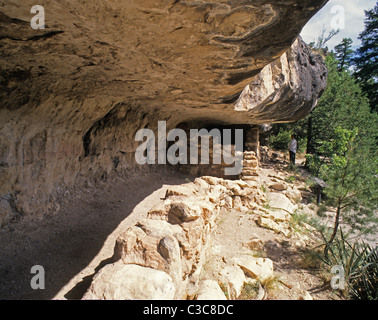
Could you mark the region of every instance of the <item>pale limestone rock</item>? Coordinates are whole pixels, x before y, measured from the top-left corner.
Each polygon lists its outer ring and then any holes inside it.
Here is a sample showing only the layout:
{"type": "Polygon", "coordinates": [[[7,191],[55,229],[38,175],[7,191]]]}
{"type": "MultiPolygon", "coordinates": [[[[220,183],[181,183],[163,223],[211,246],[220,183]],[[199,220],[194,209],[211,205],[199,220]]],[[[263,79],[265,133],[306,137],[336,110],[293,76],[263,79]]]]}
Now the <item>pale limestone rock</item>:
{"type": "Polygon", "coordinates": [[[168,215],[170,207],[170,205],[172,201],[171,199],[167,199],[162,202],[160,202],[152,207],[147,214],[147,218],[149,219],[160,220],[168,220],[168,215]]]}
{"type": "Polygon", "coordinates": [[[269,210],[261,209],[260,207],[260,212],[262,217],[271,219],[272,220],[276,222],[281,222],[290,221],[291,217],[291,215],[286,211],[278,209],[276,210],[269,210]]]}
{"type": "Polygon", "coordinates": [[[243,170],[241,177],[244,180],[248,182],[249,181],[256,181],[256,177],[258,177],[259,176],[257,172],[252,170],[243,170]]]}
{"type": "Polygon", "coordinates": [[[258,161],[256,160],[258,160],[255,154],[255,152],[251,151],[247,152],[249,151],[245,151],[244,154],[243,158],[246,160],[258,161]]]}
{"type": "Polygon", "coordinates": [[[257,224],[261,227],[269,229],[274,231],[277,233],[281,233],[287,237],[288,237],[292,234],[291,233],[287,226],[281,223],[278,223],[273,220],[269,218],[265,218],[261,216],[259,216],[257,222],[257,224]]]}
{"type": "Polygon", "coordinates": [[[126,264],[137,264],[142,266],[149,267],[165,271],[170,274],[177,284],[182,277],[182,271],[180,247],[177,239],[185,238],[183,229],[178,225],[173,225],[165,221],[159,220],[143,219],[117,238],[115,249],[115,255],[121,259],[126,264]]]}
{"type": "MultiPolygon", "coordinates": [[[[157,250],[161,237],[156,237],[152,234],[148,235],[140,228],[135,226],[129,228],[126,232],[117,238],[115,249],[115,255],[120,258],[126,264],[136,264],[156,269],[165,270],[165,260],[157,250]]],[[[154,221],[165,222],[158,220],[150,220],[154,221]]]]}
{"type": "Polygon", "coordinates": [[[317,230],[316,228],[304,222],[300,222],[301,226],[305,228],[307,230],[311,232],[316,232],[317,230]]]}
{"type": "Polygon", "coordinates": [[[263,218],[265,217],[259,216],[257,222],[260,227],[261,227],[269,229],[277,232],[278,233],[280,232],[280,228],[278,224],[272,220],[268,218],[263,218]]]}
{"type": "Polygon", "coordinates": [[[283,194],[291,200],[293,204],[295,204],[302,200],[302,195],[300,191],[295,187],[293,187],[283,192],[283,194]]]}
{"type": "Polygon", "coordinates": [[[198,219],[193,221],[181,223],[180,225],[182,228],[183,232],[177,236],[180,246],[184,252],[185,257],[190,259],[194,257],[199,253],[202,248],[203,243],[209,235],[205,233],[206,229],[208,232],[208,228],[202,219],[198,219]]]}
{"type": "Polygon", "coordinates": [[[246,192],[238,185],[236,185],[231,188],[229,188],[230,194],[232,196],[245,196],[246,194],[246,192]]]}
{"type": "Polygon", "coordinates": [[[247,188],[252,186],[250,185],[245,181],[238,179],[240,180],[234,180],[234,182],[238,184],[241,188],[247,188]]]}
{"type": "Polygon", "coordinates": [[[285,180],[285,175],[281,172],[277,172],[273,174],[268,174],[268,177],[272,178],[272,181],[275,181],[273,180],[278,181],[276,180],[274,179],[277,179],[283,181],[285,180]]]}
{"type": "Polygon", "coordinates": [[[198,219],[201,215],[201,208],[196,201],[186,198],[178,201],[173,201],[170,206],[168,217],[168,222],[173,223],[189,222],[198,219]]]}
{"type": "Polygon", "coordinates": [[[273,261],[267,258],[258,258],[250,256],[245,255],[243,256],[238,256],[232,259],[234,262],[241,267],[245,274],[250,277],[259,279],[263,283],[270,278],[274,277],[273,261]]]}
{"type": "Polygon", "coordinates": [[[204,179],[200,178],[196,178],[193,183],[198,186],[199,189],[203,191],[203,190],[207,190],[209,187],[209,185],[204,179]]]}
{"type": "Polygon", "coordinates": [[[179,243],[175,237],[171,236],[166,236],[159,241],[158,247],[158,251],[163,257],[167,261],[165,269],[168,274],[172,277],[174,283],[175,283],[178,290],[182,291],[182,287],[181,285],[183,273],[182,265],[181,254],[179,243]]]}
{"type": "Polygon", "coordinates": [[[241,293],[245,280],[246,280],[244,272],[242,271],[240,267],[233,265],[228,265],[219,272],[220,276],[219,281],[224,284],[227,284],[229,289],[228,291],[229,295],[229,298],[234,299],[238,298],[241,293]]]}
{"type": "Polygon", "coordinates": [[[104,267],[96,274],[90,287],[83,297],[83,300],[168,300],[174,299],[176,289],[171,277],[166,273],[162,271],[133,264],[124,264],[121,260],[113,264],[110,264],[104,267]]]}
{"type": "Polygon", "coordinates": [[[258,161],[256,160],[244,160],[243,163],[243,168],[256,168],[258,165],[258,161]]]}
{"type": "Polygon", "coordinates": [[[237,196],[233,197],[233,208],[236,210],[240,210],[243,205],[241,200],[240,196],[237,196]]]}
{"type": "Polygon", "coordinates": [[[247,185],[248,188],[255,190],[259,188],[260,186],[260,185],[257,181],[253,180],[248,180],[250,181],[244,181],[247,185]]]}
{"type": "Polygon", "coordinates": [[[282,209],[292,214],[298,208],[297,205],[295,205],[284,195],[280,193],[274,192],[269,192],[265,194],[269,205],[272,208],[278,209],[282,209]]]}
{"type": "Polygon", "coordinates": [[[205,280],[200,283],[199,288],[197,295],[197,300],[227,300],[226,296],[225,295],[219,285],[215,280],[205,280]]]}
{"type": "Polygon", "coordinates": [[[218,204],[228,193],[228,192],[227,188],[220,184],[216,184],[218,185],[212,185],[209,190],[208,196],[211,202],[215,204],[218,204]]]}
{"type": "Polygon", "coordinates": [[[220,184],[223,179],[210,176],[203,176],[200,178],[210,185],[216,185],[220,184]]]}
{"type": "Polygon", "coordinates": [[[142,229],[148,236],[152,236],[160,238],[167,236],[174,236],[181,233],[182,232],[182,228],[178,225],[171,224],[167,222],[162,220],[142,219],[135,225],[138,227],[142,229]]]}
{"type": "Polygon", "coordinates": [[[282,183],[280,183],[276,182],[278,183],[274,183],[270,185],[269,184],[269,188],[270,188],[276,191],[283,191],[287,189],[288,188],[286,184],[282,183]]]}
{"type": "Polygon", "coordinates": [[[225,207],[230,209],[233,208],[233,198],[230,196],[226,196],[224,200],[225,201],[224,204],[225,207]]]}
{"type": "Polygon", "coordinates": [[[168,198],[174,196],[190,196],[194,195],[196,190],[193,184],[186,184],[184,185],[180,185],[169,187],[166,192],[165,198],[168,198]]]}

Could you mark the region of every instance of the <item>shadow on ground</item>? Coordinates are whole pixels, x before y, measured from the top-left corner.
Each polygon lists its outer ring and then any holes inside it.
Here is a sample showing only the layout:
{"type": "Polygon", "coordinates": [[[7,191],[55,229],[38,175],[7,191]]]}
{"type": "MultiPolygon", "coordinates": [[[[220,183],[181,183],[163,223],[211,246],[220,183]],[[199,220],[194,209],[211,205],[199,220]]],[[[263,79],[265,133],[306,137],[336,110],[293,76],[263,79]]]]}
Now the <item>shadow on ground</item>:
{"type": "MultiPolygon", "coordinates": [[[[12,224],[0,230],[0,299],[7,300],[30,299],[52,299],[71,279],[88,265],[101,249],[106,239],[143,199],[166,184],[178,184],[185,183],[185,176],[170,172],[151,174],[145,177],[137,177],[113,184],[103,185],[82,192],[83,196],[62,204],[61,211],[54,215],[37,220],[25,219],[17,223],[12,224]],[[33,290],[30,284],[31,280],[35,275],[30,273],[33,265],[42,265],[45,270],[45,290],[33,290]]],[[[86,277],[65,295],[66,299],[80,299],[90,284],[93,275],[86,277]]],[[[105,259],[98,267],[98,269],[111,261],[105,259]]]]}

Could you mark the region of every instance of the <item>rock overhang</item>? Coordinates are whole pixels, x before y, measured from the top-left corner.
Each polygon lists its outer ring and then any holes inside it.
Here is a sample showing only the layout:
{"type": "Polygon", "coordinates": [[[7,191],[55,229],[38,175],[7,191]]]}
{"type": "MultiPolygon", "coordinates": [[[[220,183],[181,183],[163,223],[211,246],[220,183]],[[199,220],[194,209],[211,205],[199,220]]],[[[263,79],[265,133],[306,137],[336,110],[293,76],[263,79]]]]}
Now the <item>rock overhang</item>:
{"type": "MultiPolygon", "coordinates": [[[[152,1],[110,1],[99,3],[68,1],[64,4],[52,3],[46,5],[46,30],[32,30],[29,23],[32,1],[24,1],[22,5],[15,1],[8,1],[2,10],[2,73],[4,77],[1,99],[3,108],[14,109],[37,104],[51,95],[80,100],[86,97],[105,96],[110,100],[118,100],[135,104],[138,109],[141,103],[146,111],[159,110],[162,118],[167,115],[178,114],[182,117],[218,117],[225,122],[246,123],[280,122],[280,112],[285,121],[297,120],[310,110],[308,106],[300,109],[299,104],[289,112],[274,103],[293,91],[289,82],[296,81],[296,90],[286,104],[296,100],[307,104],[314,101],[324,87],[324,64],[311,53],[302,42],[296,39],[304,25],[327,1],[203,1],[156,0],[152,1]],[[272,82],[267,85],[282,86],[281,93],[263,102],[270,107],[254,105],[240,115],[232,111],[245,109],[246,103],[240,108],[241,93],[248,87],[253,86],[257,96],[261,95],[255,83],[272,82]],[[267,66],[273,62],[272,74],[275,79],[265,79],[267,66]],[[288,60],[284,66],[281,59],[285,54],[288,60]],[[283,75],[289,79],[276,79],[283,75]]],[[[94,119],[104,116],[108,111],[106,105],[92,115],[94,119]]]]}
{"type": "Polygon", "coordinates": [[[135,151],[138,145],[135,141],[135,134],[139,128],[157,128],[158,121],[166,121],[168,130],[183,122],[207,124],[254,124],[292,121],[305,117],[313,108],[326,83],[326,67],[321,58],[313,54],[298,37],[303,26],[328,1],[324,0],[234,0],[224,1],[174,0],[128,1],[112,0],[97,2],[68,0],[63,3],[57,1],[45,3],[46,29],[35,30],[30,27],[32,1],[0,0],[0,138],[1,142],[0,165],[0,201],[6,205],[6,216],[59,210],[55,202],[56,192],[92,179],[101,179],[110,173],[132,170],[135,151]]]}

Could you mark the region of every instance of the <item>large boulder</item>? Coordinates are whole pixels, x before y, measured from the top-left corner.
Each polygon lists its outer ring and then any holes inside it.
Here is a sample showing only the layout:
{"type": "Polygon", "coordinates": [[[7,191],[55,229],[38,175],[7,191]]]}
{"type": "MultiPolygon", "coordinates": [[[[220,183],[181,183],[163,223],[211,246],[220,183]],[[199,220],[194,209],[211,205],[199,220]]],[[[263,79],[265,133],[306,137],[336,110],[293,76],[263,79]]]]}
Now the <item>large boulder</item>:
{"type": "Polygon", "coordinates": [[[175,293],[175,286],[170,276],[166,273],[162,271],[131,264],[124,264],[121,260],[113,264],[110,264],[102,268],[94,278],[90,287],[83,297],[83,300],[173,300],[175,293]]]}

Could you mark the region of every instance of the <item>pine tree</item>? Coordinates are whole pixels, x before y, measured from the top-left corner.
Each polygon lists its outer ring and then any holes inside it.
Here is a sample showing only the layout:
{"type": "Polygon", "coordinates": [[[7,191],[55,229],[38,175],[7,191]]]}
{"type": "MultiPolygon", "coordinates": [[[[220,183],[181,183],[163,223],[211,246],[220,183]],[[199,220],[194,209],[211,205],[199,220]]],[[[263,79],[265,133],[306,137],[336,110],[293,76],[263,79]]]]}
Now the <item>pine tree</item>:
{"type": "Polygon", "coordinates": [[[353,57],[354,52],[352,49],[352,44],[353,42],[351,38],[343,38],[342,42],[336,46],[335,47],[335,56],[338,61],[338,63],[337,67],[339,72],[343,70],[347,69],[351,66],[351,62],[353,57]]]}
{"type": "Polygon", "coordinates": [[[314,154],[306,156],[310,170],[324,180],[328,185],[325,191],[328,205],[335,208],[336,212],[333,231],[327,243],[332,243],[339,229],[340,218],[354,231],[367,232],[371,226],[377,226],[377,220],[373,214],[377,207],[377,191],[378,155],[377,150],[378,128],[378,114],[370,111],[369,102],[359,85],[352,75],[349,69],[338,71],[339,62],[333,53],[326,57],[326,63],[329,71],[326,90],[320,99],[318,105],[312,113],[311,141],[314,154]]]}
{"type": "Polygon", "coordinates": [[[361,47],[357,51],[354,61],[356,68],[355,76],[360,81],[362,88],[369,98],[371,110],[378,111],[378,1],[374,8],[365,12],[365,28],[359,37],[362,43],[361,47]]]}
{"type": "Polygon", "coordinates": [[[326,180],[327,184],[325,191],[328,204],[332,206],[336,209],[336,213],[332,235],[328,241],[330,245],[333,241],[339,228],[340,220],[349,225],[354,232],[358,231],[365,234],[376,230],[378,220],[375,216],[374,212],[377,208],[378,200],[378,182],[376,176],[378,166],[377,153],[366,144],[361,143],[358,127],[352,130],[344,129],[337,127],[334,131],[333,138],[328,141],[324,141],[321,147],[324,154],[328,155],[328,160],[322,167],[320,171],[321,177],[326,180]]]}
{"type": "Polygon", "coordinates": [[[317,106],[313,111],[311,115],[311,128],[310,132],[311,136],[308,140],[308,152],[315,153],[319,153],[319,147],[322,142],[332,139],[334,131],[336,127],[352,130],[357,126],[360,131],[360,135],[367,140],[372,141],[376,140],[378,121],[377,113],[370,113],[369,101],[365,96],[360,86],[352,75],[350,70],[337,71],[338,62],[333,54],[329,54],[325,59],[329,71],[326,90],[321,97],[317,106]]]}

